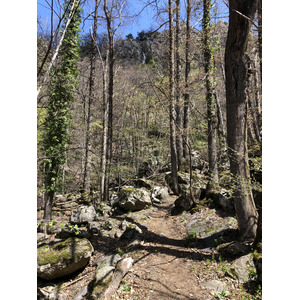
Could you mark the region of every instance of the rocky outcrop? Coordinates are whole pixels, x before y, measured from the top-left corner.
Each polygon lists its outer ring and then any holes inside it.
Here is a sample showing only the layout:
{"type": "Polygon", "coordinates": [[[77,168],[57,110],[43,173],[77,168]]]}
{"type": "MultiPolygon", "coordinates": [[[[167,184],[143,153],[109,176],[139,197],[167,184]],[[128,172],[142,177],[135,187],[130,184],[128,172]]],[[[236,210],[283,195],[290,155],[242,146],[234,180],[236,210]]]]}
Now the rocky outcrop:
{"type": "Polygon", "coordinates": [[[91,222],[95,220],[97,215],[95,210],[94,206],[80,206],[80,207],[73,211],[70,217],[70,223],[73,224],[87,224],[85,223],[91,222]]]}
{"type": "Polygon", "coordinates": [[[91,257],[94,250],[90,242],[86,239],[72,238],[68,238],[67,240],[60,242],[49,243],[40,245],[37,250],[37,256],[38,262],[37,271],[37,275],[41,278],[48,280],[50,280],[64,276],[69,275],[85,267],[89,261],[90,257],[91,257]]]}
{"type": "Polygon", "coordinates": [[[151,205],[150,192],[143,188],[124,188],[120,191],[119,196],[119,198],[118,205],[121,209],[135,211],[141,210],[145,208],[150,205],[151,205]]]}

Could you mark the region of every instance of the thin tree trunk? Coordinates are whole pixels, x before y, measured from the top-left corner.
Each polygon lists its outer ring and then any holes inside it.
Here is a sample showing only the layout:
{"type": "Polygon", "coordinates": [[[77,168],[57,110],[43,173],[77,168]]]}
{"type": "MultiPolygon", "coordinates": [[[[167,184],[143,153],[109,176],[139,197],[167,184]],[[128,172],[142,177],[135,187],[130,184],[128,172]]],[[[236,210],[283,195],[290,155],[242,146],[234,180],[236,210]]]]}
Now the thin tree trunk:
{"type": "Polygon", "coordinates": [[[185,52],[185,84],[184,103],[183,124],[183,141],[184,139],[183,148],[183,156],[184,158],[188,157],[189,153],[188,142],[189,144],[189,95],[189,84],[190,62],[190,36],[191,30],[190,26],[191,12],[191,0],[187,0],[187,7],[186,11],[187,15],[186,26],[186,31],[185,52]]]}
{"type": "Polygon", "coordinates": [[[175,43],[175,57],[176,65],[175,70],[176,76],[175,74],[176,97],[176,145],[178,165],[178,171],[182,163],[183,155],[183,150],[182,129],[183,109],[182,105],[181,96],[180,82],[181,78],[181,65],[179,47],[180,49],[180,0],[176,0],[176,20],[175,43]]]}
{"type": "Polygon", "coordinates": [[[101,170],[100,194],[100,200],[102,201],[107,198],[107,193],[108,193],[106,185],[107,177],[107,159],[108,153],[107,149],[108,145],[108,113],[109,107],[107,97],[107,78],[108,54],[107,52],[106,58],[106,62],[103,62],[103,130],[102,149],[101,170]]]}
{"type": "Polygon", "coordinates": [[[236,12],[240,12],[251,20],[253,19],[257,6],[257,0],[242,1],[234,0],[229,0],[229,27],[226,45],[225,58],[226,88],[227,120],[227,133],[230,168],[234,180],[233,191],[234,202],[241,240],[252,240],[255,238],[257,225],[257,214],[251,188],[250,175],[248,161],[247,138],[247,97],[246,93],[247,83],[247,63],[246,50],[248,37],[250,29],[250,21],[236,12]]]}
{"type": "Polygon", "coordinates": [[[84,166],[83,187],[83,191],[88,191],[90,188],[91,164],[91,147],[92,149],[91,140],[91,126],[93,119],[92,113],[92,109],[93,103],[96,97],[95,82],[96,77],[95,70],[96,64],[97,46],[96,42],[97,38],[97,28],[98,26],[97,19],[99,0],[96,0],[95,5],[94,21],[94,25],[92,37],[92,46],[90,60],[90,71],[89,94],[88,106],[87,119],[86,139],[85,148],[85,162],[84,166]]]}
{"type": "Polygon", "coordinates": [[[203,8],[204,10],[202,27],[203,29],[203,46],[204,62],[206,78],[205,80],[206,86],[207,117],[208,121],[208,150],[209,166],[208,177],[209,179],[206,191],[207,195],[215,191],[215,187],[218,186],[218,166],[217,137],[217,126],[216,103],[213,98],[214,85],[213,64],[213,52],[211,42],[211,23],[210,14],[211,4],[210,0],[203,0],[203,8]]]}
{"type": "Polygon", "coordinates": [[[174,102],[175,98],[175,64],[174,41],[173,17],[173,1],[169,0],[169,99],[170,103],[169,104],[170,131],[170,139],[171,161],[171,167],[172,179],[173,191],[175,194],[179,194],[179,187],[177,171],[178,161],[177,162],[176,141],[176,126],[175,121],[176,119],[174,102]]]}

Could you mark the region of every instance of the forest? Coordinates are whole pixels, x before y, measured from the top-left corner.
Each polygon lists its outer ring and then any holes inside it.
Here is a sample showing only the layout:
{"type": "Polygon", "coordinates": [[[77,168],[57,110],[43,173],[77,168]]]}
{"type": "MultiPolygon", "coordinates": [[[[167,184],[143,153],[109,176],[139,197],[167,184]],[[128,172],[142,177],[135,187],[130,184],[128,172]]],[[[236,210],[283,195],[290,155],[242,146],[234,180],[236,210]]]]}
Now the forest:
{"type": "Polygon", "coordinates": [[[49,0],[42,3],[47,8],[48,18],[44,20],[38,13],[37,32],[37,292],[38,299],[232,299],[262,299],[262,1],[212,0],[170,0],[166,1],[96,0],[49,0]],[[154,15],[151,26],[142,29],[135,35],[127,30],[140,22],[146,9],[151,9],[154,15]]]}

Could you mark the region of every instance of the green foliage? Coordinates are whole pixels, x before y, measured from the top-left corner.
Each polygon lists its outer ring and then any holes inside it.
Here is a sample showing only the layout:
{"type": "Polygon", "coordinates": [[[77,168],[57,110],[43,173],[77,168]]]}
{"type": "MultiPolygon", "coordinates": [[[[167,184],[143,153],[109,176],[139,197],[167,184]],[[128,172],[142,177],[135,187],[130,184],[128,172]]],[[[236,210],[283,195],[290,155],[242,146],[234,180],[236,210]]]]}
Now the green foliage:
{"type": "Polygon", "coordinates": [[[197,238],[198,234],[199,233],[195,230],[193,229],[189,231],[188,230],[186,237],[188,239],[193,239],[197,238]]]}
{"type": "MultiPolygon", "coordinates": [[[[52,69],[50,76],[49,94],[50,96],[47,105],[47,116],[45,120],[45,132],[43,142],[44,151],[47,158],[44,160],[45,166],[45,182],[46,192],[55,192],[61,190],[62,167],[66,161],[66,153],[69,136],[68,129],[71,123],[71,116],[70,105],[75,100],[78,83],[77,78],[78,74],[79,48],[79,26],[81,21],[80,12],[80,7],[75,13],[68,27],[59,53],[60,63],[55,69],[52,69]]],[[[65,1],[65,6],[66,16],[69,16],[70,1],[65,1]]]]}

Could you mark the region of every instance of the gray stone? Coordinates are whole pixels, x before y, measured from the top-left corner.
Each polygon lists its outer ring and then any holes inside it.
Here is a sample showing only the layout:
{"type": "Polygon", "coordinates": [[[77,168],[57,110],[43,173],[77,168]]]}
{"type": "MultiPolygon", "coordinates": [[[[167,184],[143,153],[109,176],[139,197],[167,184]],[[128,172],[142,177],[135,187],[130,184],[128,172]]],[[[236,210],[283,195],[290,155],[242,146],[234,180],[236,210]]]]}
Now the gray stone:
{"type": "Polygon", "coordinates": [[[86,266],[94,250],[90,242],[86,239],[72,238],[68,238],[67,240],[59,242],[45,244],[38,247],[37,251],[38,257],[37,275],[43,279],[50,280],[64,276],[69,275],[86,266]]]}
{"type": "Polygon", "coordinates": [[[90,221],[88,225],[89,231],[92,234],[99,234],[97,233],[101,232],[101,224],[99,222],[95,221],[91,222],[90,221]]]}
{"type": "Polygon", "coordinates": [[[95,284],[104,284],[108,283],[111,279],[113,274],[113,272],[115,268],[114,266],[101,266],[101,265],[96,268],[95,279],[95,284]]]}
{"type": "Polygon", "coordinates": [[[74,296],[72,300],[85,300],[87,299],[88,291],[88,286],[83,287],[75,296],[74,296]]]}
{"type": "Polygon", "coordinates": [[[70,217],[70,223],[75,224],[83,224],[94,221],[96,217],[96,212],[94,207],[92,206],[80,206],[79,208],[73,211],[70,217]]]}
{"type": "Polygon", "coordinates": [[[251,278],[251,276],[255,271],[255,267],[253,261],[252,255],[248,254],[241,257],[237,259],[233,262],[229,272],[227,272],[227,274],[240,282],[246,282],[253,278],[251,278]]]}
{"type": "Polygon", "coordinates": [[[157,203],[161,203],[165,202],[169,194],[168,192],[168,188],[167,187],[155,186],[152,191],[151,194],[151,198],[152,202],[157,203]]]}
{"type": "Polygon", "coordinates": [[[123,188],[120,192],[120,194],[119,207],[125,210],[137,211],[145,208],[150,205],[151,205],[150,192],[143,188],[123,188]]]}
{"type": "Polygon", "coordinates": [[[201,283],[201,286],[206,287],[210,289],[212,289],[217,292],[221,292],[227,290],[227,288],[226,284],[220,281],[216,280],[212,280],[207,282],[201,283]]]}
{"type": "Polygon", "coordinates": [[[38,232],[37,235],[37,241],[39,242],[47,239],[48,236],[46,236],[48,235],[40,232],[38,232]]]}

